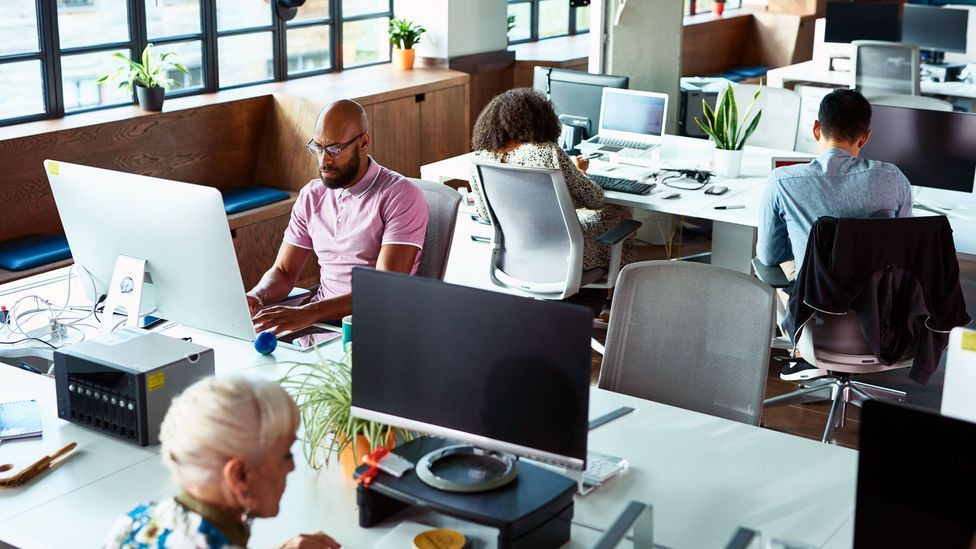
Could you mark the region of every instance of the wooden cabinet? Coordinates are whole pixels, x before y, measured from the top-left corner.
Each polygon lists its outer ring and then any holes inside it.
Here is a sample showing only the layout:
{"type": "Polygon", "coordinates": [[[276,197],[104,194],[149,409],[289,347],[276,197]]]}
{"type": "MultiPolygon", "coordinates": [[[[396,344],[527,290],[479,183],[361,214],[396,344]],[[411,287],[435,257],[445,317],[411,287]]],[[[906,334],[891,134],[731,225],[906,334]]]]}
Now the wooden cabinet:
{"type": "Polygon", "coordinates": [[[376,161],[388,168],[409,177],[419,177],[419,168],[421,164],[421,145],[419,128],[421,123],[420,110],[416,95],[382,102],[370,106],[371,114],[367,113],[370,118],[372,129],[372,154],[376,161]]]}

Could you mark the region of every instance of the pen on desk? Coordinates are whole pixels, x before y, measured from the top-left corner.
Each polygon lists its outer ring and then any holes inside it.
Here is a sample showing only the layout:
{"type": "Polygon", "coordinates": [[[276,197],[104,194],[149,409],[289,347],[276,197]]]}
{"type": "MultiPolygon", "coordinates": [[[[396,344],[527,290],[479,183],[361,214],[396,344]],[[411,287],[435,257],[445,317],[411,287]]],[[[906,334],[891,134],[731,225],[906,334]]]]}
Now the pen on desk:
{"type": "Polygon", "coordinates": [[[720,206],[715,206],[714,209],[719,210],[738,209],[742,209],[746,207],[745,205],[724,205],[720,206]]]}

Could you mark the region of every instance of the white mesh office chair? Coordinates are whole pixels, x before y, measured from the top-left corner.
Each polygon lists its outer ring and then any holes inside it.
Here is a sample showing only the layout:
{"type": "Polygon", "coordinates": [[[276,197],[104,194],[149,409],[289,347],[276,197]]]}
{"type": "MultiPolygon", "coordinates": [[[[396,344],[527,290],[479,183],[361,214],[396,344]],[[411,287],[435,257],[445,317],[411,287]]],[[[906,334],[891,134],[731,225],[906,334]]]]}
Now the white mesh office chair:
{"type": "Polygon", "coordinates": [[[628,265],[622,269],[615,291],[599,387],[752,425],[760,423],[773,330],[775,294],[772,288],[751,276],[717,266],[681,261],[647,261],[628,265]]]}
{"type": "MultiPolygon", "coordinates": [[[[801,96],[792,90],[764,86],[752,112],[762,111],[761,121],[748,141],[748,145],[789,150],[795,150],[801,105],[801,96]]],[[[761,86],[753,85],[734,85],[733,91],[740,116],[744,116],[745,111],[751,103],[756,91],[761,86]]],[[[720,102],[723,91],[716,104],[720,102]]]]}
{"type": "Polygon", "coordinates": [[[938,99],[926,96],[900,95],[883,95],[873,97],[869,99],[870,104],[875,105],[902,107],[950,112],[954,110],[952,103],[938,99]]]}
{"type": "Polygon", "coordinates": [[[583,233],[561,170],[534,168],[475,160],[475,173],[494,230],[489,274],[493,285],[517,290],[528,297],[558,300],[574,295],[582,288],[613,288],[620,269],[623,241],[641,227],[639,222],[625,220],[599,237],[598,241],[611,247],[610,267],[583,271],[583,233]]]}
{"type": "Polygon", "coordinates": [[[909,95],[920,95],[920,68],[919,47],[916,45],[892,42],[872,41],[852,41],[853,54],[854,88],[869,99],[874,96],[898,94],[909,95]]]}
{"type": "Polygon", "coordinates": [[[417,179],[409,179],[416,185],[422,189],[428,206],[429,215],[422,258],[417,274],[422,277],[442,279],[446,268],[448,258],[452,243],[461,195],[454,189],[446,185],[417,179]]]}

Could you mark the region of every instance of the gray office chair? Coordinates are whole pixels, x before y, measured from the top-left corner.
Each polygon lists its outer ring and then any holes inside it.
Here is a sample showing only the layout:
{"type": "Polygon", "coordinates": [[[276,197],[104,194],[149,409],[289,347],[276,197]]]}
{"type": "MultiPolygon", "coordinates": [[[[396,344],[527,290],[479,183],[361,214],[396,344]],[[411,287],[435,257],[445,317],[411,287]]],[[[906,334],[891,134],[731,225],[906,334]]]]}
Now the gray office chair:
{"type": "Polygon", "coordinates": [[[584,241],[581,227],[562,173],[559,169],[534,168],[474,160],[475,176],[494,230],[489,275],[494,285],[515,290],[529,297],[560,300],[575,294],[582,287],[607,289],[613,287],[620,269],[623,241],[641,227],[639,222],[625,220],[599,237],[598,241],[611,247],[610,267],[582,271],[584,241]]]}
{"type": "Polygon", "coordinates": [[[919,47],[911,44],[875,41],[852,41],[853,55],[854,88],[869,99],[874,96],[895,94],[912,95],[920,95],[920,68],[919,47]]]}
{"type": "Polygon", "coordinates": [[[422,277],[442,279],[446,268],[448,258],[452,243],[461,196],[456,190],[446,185],[417,179],[409,179],[423,190],[428,207],[429,215],[422,258],[417,274],[422,277]]]}
{"type": "Polygon", "coordinates": [[[872,105],[877,105],[901,107],[952,112],[954,107],[950,102],[926,96],[900,95],[884,95],[870,98],[869,101],[872,105]]]}
{"type": "MultiPolygon", "coordinates": [[[[884,365],[872,352],[861,332],[859,319],[855,312],[850,311],[845,315],[816,314],[800,331],[795,346],[802,358],[812,365],[828,371],[830,375],[802,383],[796,391],[768,399],[764,403],[765,407],[827,401],[832,402],[821,442],[833,442],[835,430],[844,427],[848,404],[862,407],[864,402],[872,399],[905,400],[906,392],[857,381],[855,376],[909,367],[913,364],[910,356],[891,365],[884,365]]],[[[753,263],[757,278],[775,288],[786,288],[790,283],[779,266],[765,266],[754,258],[753,263]]],[[[785,310],[780,308],[779,323],[785,310]]]]}
{"type": "Polygon", "coordinates": [[[752,425],[760,423],[773,330],[775,294],[772,288],[751,276],[716,266],[683,261],[648,261],[628,265],[621,272],[614,296],[599,387],[752,425]]]}

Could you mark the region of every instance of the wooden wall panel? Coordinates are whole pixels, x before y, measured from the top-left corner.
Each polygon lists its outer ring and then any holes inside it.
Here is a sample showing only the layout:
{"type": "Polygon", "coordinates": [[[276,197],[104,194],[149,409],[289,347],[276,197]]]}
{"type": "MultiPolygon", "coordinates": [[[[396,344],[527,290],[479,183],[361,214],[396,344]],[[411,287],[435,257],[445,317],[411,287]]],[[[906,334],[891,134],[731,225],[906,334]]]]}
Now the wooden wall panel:
{"type": "Polygon", "coordinates": [[[425,94],[425,100],[420,103],[420,117],[421,165],[427,164],[466,153],[470,150],[470,143],[467,120],[468,113],[467,100],[467,87],[459,86],[425,94]]]}
{"type": "Polygon", "coordinates": [[[684,27],[682,49],[681,76],[703,76],[722,72],[730,68],[743,66],[745,48],[752,36],[753,26],[752,17],[743,15],[688,25],[684,27]]]}
{"type": "Polygon", "coordinates": [[[255,184],[298,191],[310,180],[318,177],[316,158],[307,152],[305,145],[311,137],[321,106],[307,98],[282,95],[274,95],[272,107],[268,111],[263,128],[261,145],[259,150],[257,171],[255,175],[255,184]]]}
{"type": "Polygon", "coordinates": [[[420,109],[416,96],[409,96],[404,98],[386,101],[372,105],[372,136],[373,156],[382,165],[407,177],[419,177],[421,161],[421,147],[418,130],[421,124],[420,109]]]}

